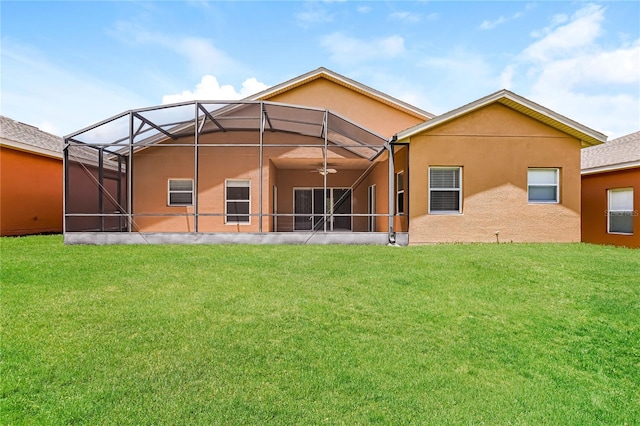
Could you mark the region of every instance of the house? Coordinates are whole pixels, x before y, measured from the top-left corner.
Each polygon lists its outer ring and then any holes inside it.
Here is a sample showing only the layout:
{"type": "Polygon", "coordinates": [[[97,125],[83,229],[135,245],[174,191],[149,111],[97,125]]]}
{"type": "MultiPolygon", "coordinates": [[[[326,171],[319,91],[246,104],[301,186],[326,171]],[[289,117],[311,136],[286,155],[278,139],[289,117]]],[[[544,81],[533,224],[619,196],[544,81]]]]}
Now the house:
{"type": "Polygon", "coordinates": [[[63,190],[62,167],[62,153],[63,139],[32,126],[16,121],[0,115],[0,236],[12,236],[45,233],[61,233],[63,226],[62,194],[63,190]]]}
{"type": "MultiPolygon", "coordinates": [[[[63,233],[63,138],[50,134],[30,125],[19,122],[7,117],[0,116],[0,230],[2,236],[12,236],[47,233],[63,233]]],[[[67,180],[74,181],[74,192],[67,197],[76,206],[86,213],[85,217],[76,219],[76,223],[82,223],[81,229],[99,229],[95,222],[104,222],[106,218],[100,217],[100,211],[116,210],[111,201],[110,193],[116,193],[117,182],[121,182],[121,176],[118,172],[117,163],[107,159],[100,163],[98,150],[88,146],[78,146],[65,151],[75,158],[68,162],[66,170],[67,180]],[[106,189],[102,191],[95,191],[100,181],[106,189]],[[102,200],[98,199],[102,192],[102,200]]],[[[107,219],[106,227],[118,229],[119,219],[107,219]]]]}
{"type": "Polygon", "coordinates": [[[605,144],[588,148],[582,151],[582,241],[599,244],[609,244],[636,248],[640,246],[640,131],[610,141],[605,144]]]}
{"type": "Polygon", "coordinates": [[[414,243],[457,242],[580,242],[580,151],[582,147],[598,144],[605,140],[605,136],[507,90],[502,90],[398,133],[395,144],[405,143],[409,151],[408,214],[410,241],[414,243]]]}
{"type": "Polygon", "coordinates": [[[240,101],[196,101],[127,111],[65,137],[65,162],[83,164],[73,150],[92,148],[104,162],[108,161],[121,178],[111,190],[87,176],[74,178],[67,174],[65,196],[65,243],[217,243],[222,242],[395,244],[482,241],[580,241],[580,148],[604,142],[605,136],[504,89],[439,117],[324,68],[320,68],[240,101]],[[110,212],[100,208],[97,213],[76,204],[76,192],[93,184],[94,199],[109,194],[110,212]],[[85,226],[82,220],[119,221],[119,227],[85,226]]]}

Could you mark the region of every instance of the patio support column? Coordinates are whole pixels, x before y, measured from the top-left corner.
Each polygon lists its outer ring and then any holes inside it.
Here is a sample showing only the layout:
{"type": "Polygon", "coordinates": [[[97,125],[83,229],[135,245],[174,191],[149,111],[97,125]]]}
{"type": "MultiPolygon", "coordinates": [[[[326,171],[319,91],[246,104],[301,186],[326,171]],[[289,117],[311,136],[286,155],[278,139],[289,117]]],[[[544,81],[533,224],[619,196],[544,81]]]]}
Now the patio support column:
{"type": "Polygon", "coordinates": [[[129,114],[129,154],[127,170],[127,174],[128,200],[128,233],[131,234],[133,225],[133,196],[132,192],[133,156],[133,149],[134,117],[132,110],[129,114]]]}
{"type": "Polygon", "coordinates": [[[259,151],[259,218],[258,228],[259,234],[263,232],[263,168],[263,143],[264,123],[265,117],[264,104],[261,100],[260,105],[260,118],[259,151]]]}
{"type": "Polygon", "coordinates": [[[69,153],[68,151],[70,146],[68,140],[65,140],[65,144],[63,150],[63,174],[64,172],[63,181],[63,235],[67,234],[66,233],[67,223],[67,204],[69,197],[69,188],[68,184],[69,178],[69,153]]]}
{"type": "MultiPolygon", "coordinates": [[[[324,115],[323,122],[324,134],[323,161],[323,194],[324,200],[323,225],[323,229],[326,234],[327,231],[327,177],[328,175],[327,170],[328,164],[327,160],[328,154],[328,110],[324,110],[324,115]]],[[[312,223],[314,222],[312,218],[312,223]]],[[[313,198],[313,192],[312,195],[313,198]]]]}
{"type": "Polygon", "coordinates": [[[100,231],[104,232],[105,221],[104,220],[104,207],[103,203],[104,195],[104,147],[100,146],[98,150],[98,198],[98,210],[100,214],[100,231]]]}
{"type": "Polygon", "coordinates": [[[195,105],[194,114],[194,189],[193,197],[194,217],[194,232],[198,234],[198,201],[199,185],[198,181],[199,167],[199,151],[198,147],[200,130],[198,124],[198,113],[200,104],[196,100],[195,105]]]}
{"type": "Polygon", "coordinates": [[[393,143],[387,143],[388,155],[388,237],[390,245],[395,243],[394,219],[395,205],[395,180],[394,157],[394,147],[393,143]]]}
{"type": "MultiPolygon", "coordinates": [[[[117,197],[117,213],[122,214],[121,208],[122,204],[122,181],[121,177],[122,171],[122,156],[119,154],[117,154],[118,163],[117,176],[117,191],[116,189],[117,197]]],[[[118,215],[118,232],[121,232],[122,228],[122,217],[118,215]]]]}

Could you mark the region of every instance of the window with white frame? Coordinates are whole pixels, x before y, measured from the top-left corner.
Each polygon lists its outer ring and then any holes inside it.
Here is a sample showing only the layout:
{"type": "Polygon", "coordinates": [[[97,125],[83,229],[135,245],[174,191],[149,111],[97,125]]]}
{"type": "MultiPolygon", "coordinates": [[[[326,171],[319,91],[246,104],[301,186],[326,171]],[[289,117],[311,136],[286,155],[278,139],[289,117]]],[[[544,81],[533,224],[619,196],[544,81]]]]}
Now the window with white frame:
{"type": "Polygon", "coordinates": [[[191,179],[168,179],[168,206],[189,206],[193,205],[193,185],[194,181],[191,179]]]}
{"type": "Polygon", "coordinates": [[[529,203],[559,203],[559,168],[528,168],[528,199],[529,203]]]}
{"type": "Polygon", "coordinates": [[[462,167],[429,167],[429,213],[442,214],[461,213],[462,199],[461,183],[462,179],[462,167]]]}
{"type": "Polygon", "coordinates": [[[607,212],[608,218],[608,233],[633,235],[633,217],[634,213],[633,204],[633,188],[621,188],[619,189],[612,189],[608,190],[608,208],[607,212]]]}
{"type": "Polygon", "coordinates": [[[405,190],[404,175],[404,171],[401,171],[396,174],[396,210],[397,214],[404,214],[405,210],[405,190]]]}
{"type": "Polygon", "coordinates": [[[225,224],[250,224],[250,180],[226,180],[225,185],[225,224]]]}

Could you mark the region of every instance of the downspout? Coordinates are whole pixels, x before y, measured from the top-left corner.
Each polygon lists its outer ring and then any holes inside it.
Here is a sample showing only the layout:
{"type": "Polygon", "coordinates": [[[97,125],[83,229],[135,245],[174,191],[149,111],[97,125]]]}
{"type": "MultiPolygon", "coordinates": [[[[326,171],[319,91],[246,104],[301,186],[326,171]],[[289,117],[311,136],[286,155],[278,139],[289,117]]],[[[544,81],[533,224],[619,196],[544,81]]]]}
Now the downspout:
{"type": "Polygon", "coordinates": [[[397,140],[397,136],[395,134],[385,145],[388,151],[388,241],[390,245],[395,245],[396,241],[396,236],[394,227],[395,213],[395,179],[394,156],[394,144],[397,140]]]}

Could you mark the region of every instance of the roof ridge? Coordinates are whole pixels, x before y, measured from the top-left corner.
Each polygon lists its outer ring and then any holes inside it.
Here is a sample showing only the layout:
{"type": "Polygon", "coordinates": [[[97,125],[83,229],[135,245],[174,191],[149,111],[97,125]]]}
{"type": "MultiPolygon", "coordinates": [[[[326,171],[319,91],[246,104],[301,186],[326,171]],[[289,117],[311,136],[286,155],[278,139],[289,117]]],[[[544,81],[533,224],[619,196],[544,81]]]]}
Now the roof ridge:
{"type": "Polygon", "coordinates": [[[397,105],[395,106],[422,118],[429,119],[435,117],[435,115],[416,106],[383,92],[338,73],[325,67],[319,67],[311,71],[290,79],[282,83],[278,84],[248,97],[243,100],[258,100],[296,87],[305,83],[305,82],[314,80],[324,75],[334,82],[346,84],[352,86],[366,96],[397,105]]]}

